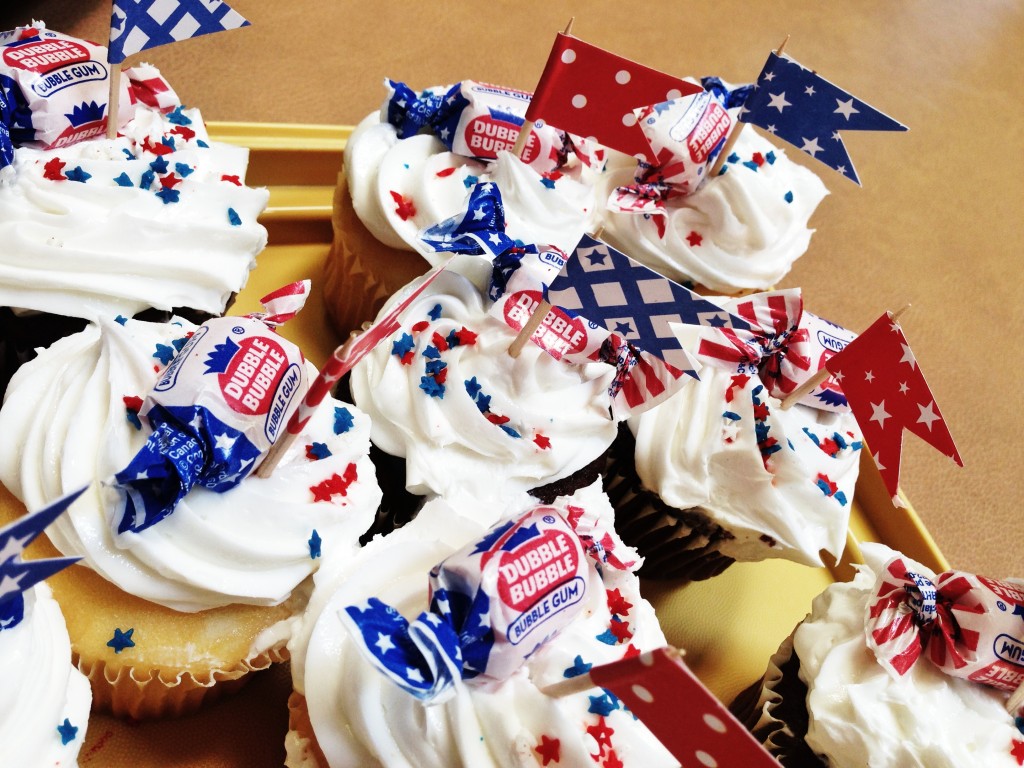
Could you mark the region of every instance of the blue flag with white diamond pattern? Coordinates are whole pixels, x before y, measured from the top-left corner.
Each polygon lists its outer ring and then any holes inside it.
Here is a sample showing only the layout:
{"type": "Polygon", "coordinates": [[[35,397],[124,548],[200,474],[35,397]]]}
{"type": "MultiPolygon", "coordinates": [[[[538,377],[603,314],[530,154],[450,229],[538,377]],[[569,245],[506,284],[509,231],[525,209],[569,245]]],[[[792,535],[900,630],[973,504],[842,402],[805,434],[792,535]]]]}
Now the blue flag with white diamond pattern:
{"type": "Polygon", "coordinates": [[[146,49],[203,35],[248,26],[249,22],[222,0],[114,0],[111,20],[108,53],[108,62],[120,63],[127,57],[146,49]]]}

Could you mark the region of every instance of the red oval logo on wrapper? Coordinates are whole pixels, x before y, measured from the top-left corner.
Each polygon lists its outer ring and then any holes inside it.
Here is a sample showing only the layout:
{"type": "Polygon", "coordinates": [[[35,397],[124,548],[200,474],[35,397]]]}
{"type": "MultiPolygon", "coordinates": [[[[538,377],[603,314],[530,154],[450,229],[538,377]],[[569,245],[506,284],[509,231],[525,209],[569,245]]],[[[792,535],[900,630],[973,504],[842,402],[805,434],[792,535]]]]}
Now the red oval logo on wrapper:
{"type": "Polygon", "coordinates": [[[218,373],[218,381],[227,404],[236,412],[253,415],[268,413],[278,385],[288,365],[287,356],[282,346],[267,336],[251,336],[241,340],[238,351],[234,355],[223,373],[218,373]]]}
{"type": "MultiPolygon", "coordinates": [[[[530,338],[558,360],[566,354],[581,352],[587,346],[588,334],[584,321],[578,317],[571,317],[553,306],[530,338]]],[[[504,319],[507,325],[514,330],[520,330],[539,305],[542,298],[540,291],[527,290],[514,293],[506,298],[503,308],[504,319]]]]}
{"type": "MultiPolygon", "coordinates": [[[[496,159],[498,151],[511,151],[517,139],[519,131],[519,126],[503,120],[496,119],[489,115],[481,115],[471,120],[466,127],[465,139],[468,146],[475,157],[492,159],[496,159]]],[[[524,162],[529,162],[524,158],[524,162]]]]}
{"type": "Polygon", "coordinates": [[[4,62],[9,66],[38,73],[45,73],[58,67],[72,63],[82,62],[90,60],[89,50],[79,43],[66,39],[51,39],[43,41],[35,41],[5,48],[3,55],[4,62]]]}

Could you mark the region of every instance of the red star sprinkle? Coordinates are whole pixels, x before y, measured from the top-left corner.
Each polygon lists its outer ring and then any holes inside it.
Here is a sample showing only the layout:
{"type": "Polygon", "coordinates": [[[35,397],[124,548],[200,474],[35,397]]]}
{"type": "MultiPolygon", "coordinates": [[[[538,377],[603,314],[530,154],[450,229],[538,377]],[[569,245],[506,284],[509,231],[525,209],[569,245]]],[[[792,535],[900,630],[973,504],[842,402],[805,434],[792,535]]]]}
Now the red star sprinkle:
{"type": "Polygon", "coordinates": [[[23,32],[19,35],[19,39],[27,39],[31,37],[37,36],[39,33],[38,29],[34,27],[28,27],[22,31],[23,32]]]}
{"type": "Polygon", "coordinates": [[[137,413],[140,412],[143,405],[143,399],[138,396],[126,396],[122,398],[123,402],[127,409],[131,410],[137,413]]]}
{"type": "Polygon", "coordinates": [[[145,151],[147,151],[158,156],[172,153],[174,151],[172,147],[161,142],[154,145],[147,136],[143,141],[142,145],[145,151]]]}
{"type": "Polygon", "coordinates": [[[446,383],[448,372],[448,367],[442,369],[433,375],[434,380],[438,383],[442,385],[446,383]]]}
{"type": "Polygon", "coordinates": [[[1024,766],[1024,741],[1014,739],[1010,751],[1011,756],[1017,760],[1019,766],[1024,766]]]}
{"type": "Polygon", "coordinates": [[[160,182],[163,188],[172,189],[178,184],[182,182],[182,179],[173,174],[169,174],[160,178],[160,182]]]}
{"type": "Polygon", "coordinates": [[[656,228],[660,239],[664,239],[666,231],[666,223],[665,216],[660,214],[655,214],[651,216],[656,228]]]}
{"type": "Polygon", "coordinates": [[[611,750],[611,738],[615,731],[607,725],[604,717],[600,717],[597,724],[586,728],[587,733],[591,735],[597,743],[599,750],[599,755],[603,754],[606,750],[611,750]]]}
{"type": "Polygon", "coordinates": [[[417,212],[413,201],[404,197],[400,194],[394,191],[390,191],[392,198],[396,204],[396,213],[404,222],[415,216],[417,212]]]}
{"type": "Polygon", "coordinates": [[[456,331],[456,336],[459,346],[467,346],[474,345],[477,338],[477,334],[463,327],[456,331]]]}
{"type": "Polygon", "coordinates": [[[65,167],[65,163],[55,156],[44,165],[44,178],[49,180],[58,181],[62,181],[66,179],[61,170],[65,167]]]}
{"type": "Polygon", "coordinates": [[[411,329],[412,333],[417,333],[421,332],[429,327],[429,321],[423,320],[425,321],[420,321],[413,325],[411,329]]]}
{"type": "Polygon", "coordinates": [[[614,614],[622,616],[627,615],[633,606],[631,603],[622,596],[618,588],[611,590],[607,590],[606,594],[609,611],[614,614]]]}
{"type": "Polygon", "coordinates": [[[449,348],[446,338],[439,333],[435,331],[432,336],[432,342],[439,352],[446,352],[449,348]]]}
{"type": "Polygon", "coordinates": [[[315,501],[331,501],[333,496],[337,494],[345,496],[349,487],[357,478],[357,471],[355,463],[350,463],[345,470],[344,476],[340,476],[336,473],[332,474],[329,478],[318,484],[310,487],[310,490],[313,494],[315,501]]]}
{"type": "Polygon", "coordinates": [[[614,750],[610,750],[603,764],[604,768],[623,768],[624,764],[618,757],[614,750]]]}
{"type": "Polygon", "coordinates": [[[753,413],[754,411],[754,418],[760,421],[766,420],[769,414],[769,410],[766,403],[754,404],[753,413]]]}
{"type": "Polygon", "coordinates": [[[551,762],[560,763],[560,740],[556,738],[549,738],[545,733],[541,737],[541,742],[534,749],[540,757],[542,761],[542,766],[546,766],[551,762]]]}
{"type": "Polygon", "coordinates": [[[628,622],[613,618],[609,626],[610,631],[620,643],[632,638],[633,632],[630,630],[628,622]]]}
{"type": "Polygon", "coordinates": [[[730,385],[725,395],[726,402],[731,402],[733,397],[733,389],[737,387],[742,388],[749,382],[749,376],[745,374],[732,375],[730,385]]]}
{"type": "Polygon", "coordinates": [[[831,496],[837,492],[838,488],[837,484],[831,481],[828,476],[820,472],[817,476],[816,480],[823,483],[828,489],[828,495],[831,496]]]}
{"type": "Polygon", "coordinates": [[[496,414],[492,412],[488,412],[484,414],[486,419],[493,424],[499,425],[507,423],[511,420],[509,417],[496,414]]]}
{"type": "Polygon", "coordinates": [[[534,442],[540,449],[545,450],[550,448],[551,444],[550,439],[541,433],[537,433],[534,438],[534,442]]]}
{"type": "Polygon", "coordinates": [[[640,655],[640,652],[638,648],[631,643],[626,649],[624,653],[623,658],[633,658],[640,655]]]}
{"type": "Polygon", "coordinates": [[[400,363],[403,365],[411,365],[414,360],[414,353],[411,349],[403,355],[400,359],[400,363]]]}
{"type": "Polygon", "coordinates": [[[187,141],[194,138],[195,134],[194,130],[186,126],[179,125],[171,129],[170,133],[179,135],[185,140],[187,141]]]}
{"type": "Polygon", "coordinates": [[[839,453],[840,449],[835,440],[831,438],[825,438],[821,442],[819,447],[827,454],[831,456],[835,456],[839,453]]]}
{"type": "Polygon", "coordinates": [[[765,159],[761,152],[755,152],[752,157],[752,161],[759,167],[763,166],[765,159]]]}
{"type": "Polygon", "coordinates": [[[691,231],[687,236],[686,239],[688,243],[691,247],[695,247],[701,245],[703,238],[700,234],[695,231],[691,231]]]}
{"type": "Polygon", "coordinates": [[[237,186],[243,186],[238,175],[222,175],[221,180],[234,184],[237,186]]]}
{"type": "Polygon", "coordinates": [[[442,178],[447,177],[451,175],[456,171],[455,167],[450,167],[437,172],[436,177],[442,178]]]}

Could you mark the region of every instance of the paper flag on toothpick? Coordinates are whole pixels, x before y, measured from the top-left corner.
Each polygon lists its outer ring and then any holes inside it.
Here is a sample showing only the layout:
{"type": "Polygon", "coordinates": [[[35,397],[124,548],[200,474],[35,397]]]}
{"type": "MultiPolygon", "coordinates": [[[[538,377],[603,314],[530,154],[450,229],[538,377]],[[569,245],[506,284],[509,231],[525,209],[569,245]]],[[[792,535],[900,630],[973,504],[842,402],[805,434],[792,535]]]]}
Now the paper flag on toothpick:
{"type": "Polygon", "coordinates": [[[555,696],[565,695],[592,687],[600,687],[612,691],[647,727],[683,766],[719,766],[723,768],[779,768],[779,764],[769,753],[687,667],[678,649],[664,647],[613,663],[595,667],[583,675],[543,689],[545,693],[555,696]]]}
{"type": "Polygon", "coordinates": [[[632,110],[703,91],[700,85],[666,74],[604,50],[567,34],[559,33],[526,114],[527,121],[543,120],[567,132],[588,138],[627,154],[653,163],[650,147],[632,110]]]}
{"type": "Polygon", "coordinates": [[[907,127],[853,96],[787,56],[771,52],[758,80],[756,88],[741,108],[739,120],[758,126],[793,145],[860,185],[860,181],[840,135],[841,130],[886,131],[907,131],[907,127]]]}
{"type": "Polygon", "coordinates": [[[0,630],[16,625],[23,618],[24,604],[23,593],[38,583],[81,559],[76,557],[24,560],[21,556],[25,548],[33,541],[87,489],[83,488],[61,498],[39,510],[24,516],[0,529],[0,630]]]}
{"type": "Polygon", "coordinates": [[[222,0],[113,0],[108,52],[108,62],[120,63],[127,57],[146,49],[203,35],[248,26],[249,22],[222,0]]]}
{"type": "Polygon", "coordinates": [[[888,311],[863,333],[824,364],[843,389],[895,506],[903,506],[897,495],[899,480],[903,430],[908,430],[953,460],[959,467],[963,464],[950,433],[921,370],[899,325],[888,311]]]}

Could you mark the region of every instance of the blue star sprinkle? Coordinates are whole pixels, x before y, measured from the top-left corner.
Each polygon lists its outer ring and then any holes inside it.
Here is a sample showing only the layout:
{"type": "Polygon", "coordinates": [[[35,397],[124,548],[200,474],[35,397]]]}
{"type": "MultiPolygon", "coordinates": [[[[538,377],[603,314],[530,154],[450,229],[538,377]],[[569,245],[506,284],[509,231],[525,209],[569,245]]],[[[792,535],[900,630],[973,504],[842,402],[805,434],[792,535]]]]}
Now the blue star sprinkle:
{"type": "Polygon", "coordinates": [[[441,316],[442,312],[442,308],[441,304],[437,304],[427,313],[430,320],[437,321],[441,316]]]}
{"type": "Polygon", "coordinates": [[[787,191],[784,196],[784,200],[788,203],[792,203],[794,199],[794,196],[792,191],[787,191]]]}
{"type": "Polygon", "coordinates": [[[61,737],[62,745],[66,745],[75,739],[79,729],[70,723],[69,719],[65,718],[62,724],[57,726],[57,730],[61,737]]]}
{"type": "Polygon", "coordinates": [[[432,376],[426,375],[421,377],[420,381],[419,388],[428,395],[442,400],[445,392],[445,385],[438,383],[432,376]]]}
{"type": "Polygon", "coordinates": [[[141,421],[137,412],[129,408],[130,409],[126,409],[126,417],[128,422],[133,425],[136,430],[141,430],[142,426],[141,421]]]}
{"type": "Polygon", "coordinates": [[[139,188],[144,189],[149,189],[152,185],[155,179],[155,173],[151,170],[147,170],[140,176],[139,188]]]}
{"type": "Polygon", "coordinates": [[[548,189],[555,189],[555,181],[549,178],[543,177],[540,179],[540,183],[548,189]]]}
{"type": "Polygon", "coordinates": [[[175,203],[179,202],[180,191],[168,188],[162,188],[158,192],[154,193],[166,204],[175,203]]]}
{"type": "Polygon", "coordinates": [[[321,550],[322,540],[315,528],[308,542],[311,560],[321,557],[321,550]]]}
{"type": "Polygon", "coordinates": [[[765,156],[766,161],[771,165],[775,164],[776,159],[776,155],[774,151],[769,151],[765,156]]]}
{"type": "Polygon", "coordinates": [[[80,165],[64,173],[67,180],[84,183],[91,178],[91,174],[89,174],[82,169],[80,165]]]}
{"type": "Polygon", "coordinates": [[[425,357],[429,359],[439,359],[441,355],[440,351],[433,345],[428,345],[424,350],[422,354],[425,357]]]}
{"type": "Polygon", "coordinates": [[[169,364],[177,352],[172,346],[158,343],[157,342],[153,356],[165,365],[169,364]]]}
{"type": "Polygon", "coordinates": [[[590,703],[587,712],[604,717],[608,716],[618,708],[618,702],[606,690],[599,696],[588,696],[590,703]]]}
{"type": "Polygon", "coordinates": [[[194,172],[194,169],[185,163],[175,163],[175,170],[180,177],[184,178],[188,176],[194,172]]]}
{"type": "Polygon", "coordinates": [[[116,322],[120,325],[124,326],[127,322],[127,318],[121,315],[119,315],[115,317],[115,322],[116,322]]]}
{"type": "Polygon", "coordinates": [[[179,105],[167,115],[168,121],[176,125],[188,125],[192,124],[192,120],[183,113],[183,106],[179,105]]]}
{"type": "Polygon", "coordinates": [[[469,396],[475,400],[477,396],[481,391],[482,387],[474,375],[473,378],[464,382],[466,390],[469,396]]]}
{"type": "Polygon", "coordinates": [[[133,187],[134,183],[133,182],[126,172],[122,172],[119,176],[113,179],[115,183],[122,187],[133,187]]]}
{"type": "Polygon", "coordinates": [[[236,211],[232,208],[228,208],[228,220],[232,226],[240,226],[242,222],[240,217],[236,211]]]}
{"type": "Polygon", "coordinates": [[[149,165],[152,170],[157,174],[166,174],[169,166],[167,160],[162,156],[158,156],[155,160],[151,161],[149,165]]]}
{"type": "Polygon", "coordinates": [[[135,629],[130,627],[127,631],[123,631],[119,628],[115,628],[113,638],[106,643],[107,646],[112,648],[118,654],[127,648],[131,648],[135,646],[135,642],[131,639],[135,629]]]}
{"type": "Polygon", "coordinates": [[[563,675],[566,678],[571,678],[583,675],[589,672],[593,665],[589,663],[585,663],[580,655],[577,655],[574,660],[574,665],[564,670],[563,675]]]}
{"type": "Polygon", "coordinates": [[[343,407],[335,407],[334,412],[334,422],[333,429],[335,434],[340,435],[348,432],[354,426],[354,418],[347,408],[343,407]]]}
{"type": "Polygon", "coordinates": [[[198,138],[196,142],[199,147],[204,148],[209,148],[209,144],[204,141],[198,138]]]}
{"type": "Polygon", "coordinates": [[[473,187],[479,182],[479,177],[474,175],[468,175],[463,179],[464,186],[468,189],[473,187]]]}
{"type": "Polygon", "coordinates": [[[135,160],[137,159],[135,155],[129,150],[126,148],[122,148],[122,151],[126,156],[128,160],[135,160]]]}
{"type": "Polygon", "coordinates": [[[313,442],[307,449],[307,456],[313,460],[322,460],[332,455],[332,453],[326,444],[324,443],[313,442]]]}
{"type": "Polygon", "coordinates": [[[722,415],[724,419],[725,418],[733,421],[737,421],[741,420],[740,415],[734,412],[729,411],[725,411],[722,415]]]}
{"type": "Polygon", "coordinates": [[[618,644],[618,639],[613,632],[609,629],[604,632],[596,636],[597,640],[605,644],[614,646],[618,644]]]}

